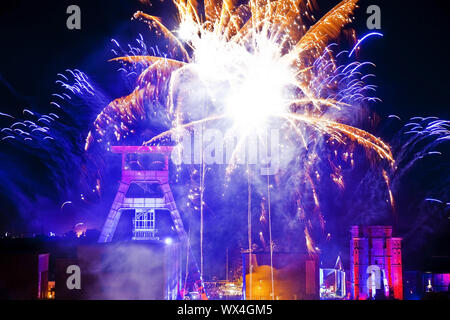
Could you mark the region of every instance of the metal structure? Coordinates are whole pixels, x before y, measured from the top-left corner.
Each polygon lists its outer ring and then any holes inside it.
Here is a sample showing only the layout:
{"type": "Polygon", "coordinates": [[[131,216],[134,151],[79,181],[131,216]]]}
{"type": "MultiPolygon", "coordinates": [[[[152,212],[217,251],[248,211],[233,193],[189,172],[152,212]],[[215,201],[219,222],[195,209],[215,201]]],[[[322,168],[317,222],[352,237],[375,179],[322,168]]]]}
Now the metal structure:
{"type": "Polygon", "coordinates": [[[159,240],[159,237],[157,236],[157,232],[155,220],[155,209],[148,210],[144,209],[135,209],[135,216],[133,220],[133,235],[132,240],[159,240]]]}
{"type": "Polygon", "coordinates": [[[173,147],[167,146],[114,146],[110,148],[113,153],[122,153],[122,173],[119,187],[100,236],[99,242],[111,242],[113,238],[116,228],[121,216],[121,210],[126,209],[134,209],[135,213],[133,221],[133,240],[150,240],[157,239],[155,223],[155,209],[167,209],[170,213],[176,231],[181,241],[185,240],[186,236],[182,221],[172,194],[169,183],[169,157],[173,147]]]}
{"type": "Polygon", "coordinates": [[[333,299],[344,299],[346,296],[346,276],[345,272],[342,267],[342,261],[339,255],[336,262],[334,268],[320,268],[319,272],[320,282],[320,298],[324,300],[333,299]]]}

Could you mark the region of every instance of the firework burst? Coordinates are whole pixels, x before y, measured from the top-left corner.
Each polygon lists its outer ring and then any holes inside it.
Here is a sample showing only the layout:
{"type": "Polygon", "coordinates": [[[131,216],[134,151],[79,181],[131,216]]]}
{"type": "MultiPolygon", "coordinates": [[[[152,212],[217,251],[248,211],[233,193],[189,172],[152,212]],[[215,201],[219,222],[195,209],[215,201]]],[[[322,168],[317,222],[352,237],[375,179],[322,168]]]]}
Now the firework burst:
{"type": "MultiPolygon", "coordinates": [[[[144,100],[159,100],[174,120],[173,132],[181,125],[187,127],[192,121],[217,119],[221,117],[233,119],[231,130],[239,130],[240,135],[262,129],[270,119],[277,118],[282,119],[301,134],[297,127],[306,126],[326,134],[341,142],[346,139],[355,141],[372,150],[381,158],[393,161],[389,147],[380,140],[368,133],[335,120],[335,112],[353,107],[349,102],[364,98],[364,91],[373,89],[355,77],[363,64],[356,62],[344,67],[337,66],[327,45],[330,40],[338,36],[343,26],[350,22],[350,16],[358,1],[348,0],[340,3],[307,31],[305,21],[312,19],[309,12],[313,5],[310,1],[274,1],[270,2],[254,1],[238,6],[229,1],[205,1],[204,18],[200,17],[195,3],[188,1],[175,1],[180,21],[179,28],[173,33],[156,17],[139,12],[135,13],[134,18],[143,20],[166,37],[173,46],[172,52],[180,56],[181,60],[168,59],[168,57],[129,55],[112,59],[128,63],[149,65],[138,77],[136,89],[129,96],[115,100],[100,114],[95,122],[96,130],[88,135],[86,149],[94,140],[101,141],[106,132],[105,127],[113,127],[117,141],[124,138],[128,131],[128,126],[134,120],[145,117],[144,100]],[[353,77],[346,88],[339,90],[339,81],[353,77]],[[205,115],[205,103],[210,104],[205,115]],[[204,104],[192,105],[201,100],[204,104]],[[109,114],[117,115],[114,120],[109,114]]],[[[165,132],[149,141],[150,144],[169,133],[165,132]]]]}
{"type": "MultiPolygon", "coordinates": [[[[178,132],[198,125],[225,129],[225,139],[238,139],[226,172],[230,173],[236,166],[239,150],[244,148],[249,137],[256,134],[259,140],[270,127],[280,130],[283,141],[280,145],[284,168],[294,166],[296,171],[288,182],[294,186],[298,217],[305,225],[306,246],[311,253],[317,250],[308,230],[313,226],[303,196],[306,188],[313,199],[313,210],[323,228],[325,222],[320,210],[320,202],[315,185],[321,175],[318,170],[321,149],[325,144],[334,150],[336,158],[339,146],[345,160],[354,164],[353,155],[354,144],[365,148],[369,157],[377,163],[379,159],[393,167],[394,160],[389,146],[372,134],[351,125],[354,115],[366,100],[377,100],[369,95],[375,88],[365,82],[372,75],[363,75],[363,69],[371,63],[353,61],[340,64],[339,60],[352,55],[336,53],[332,41],[339,36],[343,27],[351,22],[351,15],[356,6],[357,0],[342,1],[315,23],[312,12],[316,4],[310,1],[252,1],[238,5],[231,1],[205,1],[201,11],[197,3],[187,0],[175,0],[175,4],[178,11],[179,25],[173,32],[157,17],[140,12],[135,13],[134,18],[144,21],[153,30],[168,40],[170,57],[152,54],[146,54],[147,50],[136,49],[111,60],[121,62],[133,72],[141,65],[136,87],[130,95],[114,100],[99,114],[87,139],[86,150],[95,142],[115,140],[119,143],[135,132],[136,122],[148,120],[159,111],[164,110],[171,122],[167,130],[153,136],[145,144],[158,144],[168,138],[179,142],[178,132]]],[[[192,189],[189,199],[200,198],[200,205],[193,206],[203,213],[204,165],[199,168],[199,180],[192,189]]],[[[339,187],[344,188],[342,168],[331,161],[331,178],[339,187]]],[[[265,215],[271,205],[261,215],[262,221],[270,220],[265,215]]],[[[268,192],[273,185],[267,178],[268,192]]]]}
{"type": "MultiPolygon", "coordinates": [[[[327,219],[336,221],[367,222],[383,213],[395,213],[402,199],[398,195],[404,177],[426,158],[434,159],[443,155],[441,146],[449,141],[449,122],[433,118],[412,118],[388,144],[367,130],[362,122],[373,102],[377,102],[371,82],[373,63],[356,61],[356,52],[366,38],[383,35],[373,31],[357,41],[354,31],[347,29],[358,0],[343,0],[318,21],[314,16],[316,2],[308,0],[249,1],[207,0],[200,4],[192,0],[174,0],[179,22],[175,27],[166,26],[160,18],[137,11],[132,18],[146,23],[167,47],[149,47],[140,34],[135,44],[124,47],[112,39],[114,57],[110,61],[118,64],[130,94],[112,100],[104,95],[83,72],[75,69],[60,73],[56,82],[63,91],[52,95],[51,112],[43,115],[25,108],[22,119],[0,112],[0,119],[10,125],[0,130],[0,139],[6,147],[41,155],[60,191],[72,185],[68,172],[77,172],[77,166],[92,174],[72,192],[60,206],[61,211],[69,204],[76,206],[79,194],[83,203],[89,203],[86,191],[101,198],[102,168],[106,167],[105,153],[96,150],[118,144],[174,145],[181,153],[186,132],[201,133],[200,160],[183,167],[177,164],[173,185],[178,185],[177,205],[184,214],[193,252],[198,244],[192,234],[199,231],[200,273],[203,274],[204,223],[204,217],[214,216],[217,224],[229,224],[241,232],[248,226],[248,237],[238,245],[252,253],[256,250],[287,251],[305,247],[310,254],[318,252],[325,237],[332,238],[325,230],[327,219]],[[242,160],[254,145],[267,144],[267,132],[277,132],[278,167],[272,174],[259,174],[254,162],[242,160]],[[223,132],[223,144],[233,146],[222,167],[205,162],[209,151],[204,133],[210,129],[223,132]],[[331,218],[329,206],[345,192],[352,203],[351,216],[344,214],[331,218]],[[357,166],[366,175],[352,188],[350,173],[357,166]],[[342,34],[352,34],[353,48],[342,48],[342,34]],[[93,109],[96,117],[84,142],[86,125],[93,109]],[[200,215],[200,226],[196,229],[197,211],[200,215]],[[68,111],[66,105],[80,107],[68,111]]],[[[450,208],[445,187],[443,192],[428,191],[421,205],[437,208],[450,208]]],[[[410,233],[414,233],[424,226],[425,213],[410,233]]]]}

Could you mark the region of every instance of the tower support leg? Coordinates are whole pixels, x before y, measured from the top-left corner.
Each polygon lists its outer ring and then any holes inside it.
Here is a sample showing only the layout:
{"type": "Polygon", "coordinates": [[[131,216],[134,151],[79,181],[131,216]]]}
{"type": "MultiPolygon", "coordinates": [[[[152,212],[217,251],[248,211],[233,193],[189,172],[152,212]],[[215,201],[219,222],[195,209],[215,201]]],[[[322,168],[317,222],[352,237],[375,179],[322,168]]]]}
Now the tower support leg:
{"type": "Polygon", "coordinates": [[[186,232],[185,232],[182,220],[179,212],[177,209],[175,201],[172,192],[168,183],[166,183],[161,185],[162,190],[164,194],[165,204],[166,208],[170,211],[171,217],[174,223],[174,225],[179,236],[181,241],[184,242],[187,240],[186,232]]]}
{"type": "Polygon", "coordinates": [[[103,228],[98,242],[102,243],[107,242],[111,242],[119,220],[120,220],[121,213],[120,209],[122,205],[125,195],[129,187],[129,185],[123,182],[121,182],[113,203],[103,228]]]}

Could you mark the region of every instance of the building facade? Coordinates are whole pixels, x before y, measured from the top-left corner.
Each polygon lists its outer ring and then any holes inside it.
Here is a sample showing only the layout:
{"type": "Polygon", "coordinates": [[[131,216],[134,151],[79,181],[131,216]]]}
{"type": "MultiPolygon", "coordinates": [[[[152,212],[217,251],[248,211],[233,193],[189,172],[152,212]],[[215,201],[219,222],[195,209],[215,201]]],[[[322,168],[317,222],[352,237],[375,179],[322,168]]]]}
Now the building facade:
{"type": "Polygon", "coordinates": [[[396,237],[392,237],[392,226],[353,226],[351,229],[350,258],[351,262],[351,277],[353,298],[358,300],[371,299],[384,299],[388,298],[403,299],[402,269],[401,246],[401,238],[396,237]]]}

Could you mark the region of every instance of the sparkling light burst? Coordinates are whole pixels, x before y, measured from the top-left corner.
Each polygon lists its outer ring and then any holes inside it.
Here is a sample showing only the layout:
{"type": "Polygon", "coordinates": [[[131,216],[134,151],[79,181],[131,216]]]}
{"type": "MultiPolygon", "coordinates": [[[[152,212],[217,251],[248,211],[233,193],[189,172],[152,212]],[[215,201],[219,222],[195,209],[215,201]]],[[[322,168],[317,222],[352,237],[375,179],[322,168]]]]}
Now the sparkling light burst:
{"type": "MultiPolygon", "coordinates": [[[[388,189],[380,191],[395,210],[394,194],[401,189],[402,177],[422,159],[440,157],[442,152],[433,148],[449,142],[449,122],[433,118],[414,117],[401,131],[400,143],[392,142],[396,163],[388,145],[368,132],[354,126],[365,102],[378,100],[370,95],[376,88],[366,82],[374,75],[365,73],[372,63],[354,61],[364,39],[382,35],[376,32],[365,34],[350,51],[338,52],[335,44],[356,6],[357,0],[344,0],[317,21],[313,16],[315,1],[292,0],[235,2],[228,0],[205,0],[202,8],[193,0],[173,0],[178,10],[179,24],[173,28],[166,27],[159,18],[138,12],[133,17],[145,22],[158,35],[162,35],[168,45],[162,54],[158,47],[148,48],[142,36],[137,39],[138,47],[123,48],[114,40],[114,61],[122,63],[120,70],[132,84],[131,93],[110,102],[82,71],[74,70],[58,75],[63,92],[53,95],[53,112],[43,115],[25,108],[22,121],[11,115],[0,112],[1,120],[11,124],[0,130],[0,141],[9,148],[35,152],[56,176],[50,180],[58,182],[58,191],[74,186],[67,174],[80,162],[74,153],[75,146],[71,142],[85,122],[86,107],[93,109],[107,105],[97,116],[84,146],[87,150],[100,141],[107,147],[114,144],[142,143],[144,138],[150,144],[159,144],[166,138],[175,138],[179,129],[188,129],[197,124],[223,128],[219,121],[228,120],[226,130],[232,135],[238,134],[243,141],[248,135],[265,131],[269,127],[278,128],[284,140],[280,152],[285,159],[283,170],[273,178],[253,179],[254,191],[261,196],[261,227],[270,226],[270,193],[283,195],[283,200],[294,202],[295,219],[290,215],[287,225],[300,220],[307,248],[312,254],[318,250],[313,233],[317,221],[323,231],[326,222],[320,207],[320,182],[329,178],[341,190],[345,188],[344,176],[347,169],[355,166],[356,144],[364,147],[370,159],[380,164],[367,174],[374,179],[379,175],[388,189]],[[69,114],[63,105],[77,106],[70,127],[60,120],[69,114]],[[142,126],[153,134],[138,136],[142,126]],[[267,182],[267,189],[260,187],[267,182]],[[330,165],[324,170],[323,163],[330,165]]],[[[190,181],[183,181],[190,187],[187,206],[201,212],[205,203],[205,171],[211,170],[206,166],[191,166],[190,181]]],[[[429,193],[428,205],[449,208],[445,186],[442,193],[429,193]]],[[[84,170],[96,176],[84,180],[92,182],[86,189],[101,196],[101,180],[94,170],[84,170]]],[[[258,235],[264,249],[277,247],[279,243],[263,230],[258,235]]],[[[7,186],[14,180],[9,178],[1,181],[7,186]]],[[[366,184],[375,192],[371,179],[366,184]]],[[[24,180],[25,189],[29,188],[28,181],[24,180]]],[[[364,194],[361,201],[368,201],[364,194]]]]}
{"type": "MultiPolygon", "coordinates": [[[[331,41],[338,38],[344,26],[351,22],[351,15],[356,6],[357,0],[343,0],[317,22],[311,13],[316,5],[312,1],[292,0],[264,1],[251,0],[247,3],[239,4],[229,0],[205,0],[203,10],[199,10],[196,2],[189,0],[173,0],[178,10],[179,22],[178,28],[173,33],[156,17],[140,12],[135,13],[134,17],[147,23],[149,27],[165,37],[170,45],[167,56],[140,54],[140,50],[130,50],[130,54],[112,60],[145,67],[138,77],[136,86],[131,95],[114,100],[98,116],[94,123],[95,130],[89,133],[86,143],[86,150],[95,141],[109,140],[112,131],[118,143],[134,132],[133,126],[136,121],[147,119],[157,106],[162,105],[172,121],[170,129],[149,139],[146,144],[155,144],[166,138],[175,138],[180,128],[187,129],[197,124],[213,126],[219,119],[232,120],[227,130],[233,136],[237,133],[242,142],[250,135],[261,132],[272,126],[285,132],[286,142],[280,147],[289,149],[308,150],[308,156],[296,154],[293,158],[303,157],[303,162],[297,169],[304,173],[303,178],[310,185],[315,205],[323,228],[324,220],[320,212],[315,181],[321,178],[315,167],[320,158],[318,145],[324,142],[333,147],[340,145],[349,148],[342,156],[353,164],[353,145],[358,144],[365,148],[371,159],[375,161],[384,160],[392,168],[395,161],[388,145],[370,133],[351,125],[354,114],[364,100],[377,100],[367,94],[375,88],[364,81],[372,75],[364,75],[361,70],[371,63],[355,61],[342,65],[337,62],[339,57],[333,51],[331,41]]],[[[331,178],[342,189],[344,184],[340,165],[333,166],[331,178]]],[[[306,219],[305,228],[306,243],[310,252],[316,251],[308,230],[311,222],[306,219]]],[[[243,145],[238,142],[236,149],[243,145]]]]}
{"type": "MultiPolygon", "coordinates": [[[[345,138],[355,141],[372,150],[381,158],[392,162],[393,158],[387,145],[369,133],[334,121],[328,114],[330,108],[338,110],[351,107],[344,101],[362,92],[355,92],[362,84],[356,80],[339,101],[331,94],[322,97],[324,89],[332,90],[337,84],[337,80],[325,84],[326,77],[336,73],[339,67],[330,58],[325,69],[316,74],[313,65],[324,51],[328,56],[333,53],[325,47],[328,42],[339,35],[341,28],[348,23],[358,0],[344,0],[308,30],[303,22],[311,18],[309,12],[312,7],[311,1],[253,1],[236,7],[232,1],[205,1],[205,16],[203,21],[196,10],[196,4],[188,0],[175,0],[181,22],[175,34],[162,24],[159,18],[138,12],[133,17],[146,21],[153,28],[164,34],[174,47],[173,51],[182,57],[181,61],[154,56],[127,56],[114,59],[119,61],[150,64],[139,77],[137,88],[130,96],[113,101],[107,109],[115,108],[122,116],[114,133],[119,140],[128,133],[127,122],[143,114],[139,99],[150,99],[163,92],[161,83],[170,83],[166,98],[167,108],[173,115],[178,125],[186,121],[186,112],[202,106],[187,105],[180,97],[174,97],[181,75],[193,74],[202,85],[198,90],[207,95],[214,105],[215,117],[231,117],[237,126],[250,124],[252,129],[263,127],[268,118],[282,118],[295,127],[305,125],[332,136],[340,142],[345,138]],[[148,81],[155,75],[157,81],[148,81]]],[[[107,112],[101,112],[95,123],[98,142],[105,133],[104,127],[118,121],[109,117],[107,112]]],[[[94,139],[93,133],[89,133],[86,149],[94,139]]],[[[349,71],[353,74],[360,64],[356,63],[349,71]]],[[[149,142],[155,141],[168,133],[156,137],[149,142]]],[[[190,94],[199,94],[192,90],[190,94]]]]}

